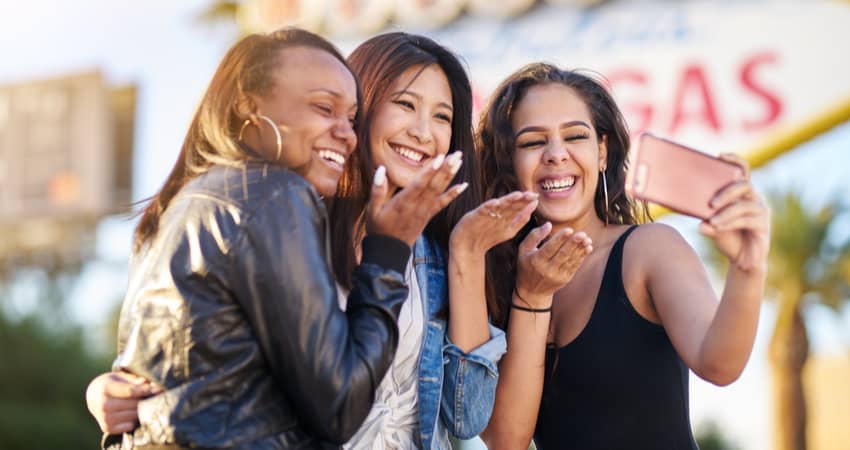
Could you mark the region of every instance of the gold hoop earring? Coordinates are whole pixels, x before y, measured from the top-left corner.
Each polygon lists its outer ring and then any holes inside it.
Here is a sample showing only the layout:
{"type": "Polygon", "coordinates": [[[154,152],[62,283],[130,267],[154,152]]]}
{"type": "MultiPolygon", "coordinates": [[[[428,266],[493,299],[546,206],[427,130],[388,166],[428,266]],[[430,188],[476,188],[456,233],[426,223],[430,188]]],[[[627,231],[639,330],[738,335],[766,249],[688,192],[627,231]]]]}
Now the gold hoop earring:
{"type": "Polygon", "coordinates": [[[608,226],[609,206],[609,201],[607,184],[606,175],[606,168],[600,171],[602,179],[604,197],[605,207],[605,226],[608,226]]]}
{"type": "MultiPolygon", "coordinates": [[[[276,160],[274,161],[279,161],[281,156],[282,150],[282,137],[278,128],[276,124],[268,117],[261,114],[257,116],[257,117],[267,122],[275,133],[277,150],[276,155],[276,160]]],[[[245,120],[240,128],[238,136],[238,140],[241,142],[243,138],[244,131],[247,126],[253,123],[250,118],[245,120]]]]}
{"type": "Polygon", "coordinates": [[[268,117],[261,114],[257,117],[266,121],[270,126],[274,132],[276,137],[276,144],[277,148],[276,157],[275,161],[279,161],[281,156],[282,150],[282,137],[279,129],[277,125],[268,117]]]}

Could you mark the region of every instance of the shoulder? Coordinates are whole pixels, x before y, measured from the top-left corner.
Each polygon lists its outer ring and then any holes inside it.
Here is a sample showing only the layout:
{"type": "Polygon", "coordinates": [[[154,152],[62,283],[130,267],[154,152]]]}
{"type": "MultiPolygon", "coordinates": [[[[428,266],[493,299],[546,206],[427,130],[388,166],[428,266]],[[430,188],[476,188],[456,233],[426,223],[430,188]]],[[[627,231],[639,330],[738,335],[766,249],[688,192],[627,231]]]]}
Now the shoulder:
{"type": "Polygon", "coordinates": [[[696,252],[678,231],[670,225],[659,223],[649,223],[638,226],[626,242],[624,249],[624,263],[634,267],[638,267],[650,272],[655,268],[665,267],[671,263],[679,264],[682,260],[696,257],[696,252]]]}
{"type": "Polygon", "coordinates": [[[248,206],[282,194],[300,196],[311,202],[319,202],[321,198],[309,182],[304,178],[285,168],[265,163],[248,162],[231,165],[218,165],[211,168],[188,184],[184,190],[186,194],[199,197],[208,196],[213,196],[237,205],[248,206]]]}
{"type": "Polygon", "coordinates": [[[694,253],[693,249],[677,230],[669,225],[661,223],[649,223],[638,226],[626,241],[624,249],[624,260],[630,263],[649,264],[654,262],[671,260],[685,253],[694,253]]]}

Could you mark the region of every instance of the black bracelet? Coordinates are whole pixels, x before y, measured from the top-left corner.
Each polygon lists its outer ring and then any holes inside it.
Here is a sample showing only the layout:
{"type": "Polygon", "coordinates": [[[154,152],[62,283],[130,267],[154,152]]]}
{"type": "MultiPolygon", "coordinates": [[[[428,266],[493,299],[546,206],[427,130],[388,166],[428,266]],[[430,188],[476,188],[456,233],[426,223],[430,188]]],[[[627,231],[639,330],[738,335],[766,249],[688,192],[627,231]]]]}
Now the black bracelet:
{"type": "Polygon", "coordinates": [[[518,305],[512,302],[511,304],[511,308],[516,309],[523,311],[535,313],[542,313],[551,312],[552,310],[552,306],[550,306],[546,308],[532,308],[518,305]]]}
{"type": "MultiPolygon", "coordinates": [[[[523,306],[518,305],[511,301],[511,308],[517,309],[523,311],[535,313],[542,313],[551,312],[552,306],[545,308],[534,308],[523,306]]],[[[526,303],[528,303],[520,295],[515,286],[514,290],[514,294],[521,300],[526,303]]]]}

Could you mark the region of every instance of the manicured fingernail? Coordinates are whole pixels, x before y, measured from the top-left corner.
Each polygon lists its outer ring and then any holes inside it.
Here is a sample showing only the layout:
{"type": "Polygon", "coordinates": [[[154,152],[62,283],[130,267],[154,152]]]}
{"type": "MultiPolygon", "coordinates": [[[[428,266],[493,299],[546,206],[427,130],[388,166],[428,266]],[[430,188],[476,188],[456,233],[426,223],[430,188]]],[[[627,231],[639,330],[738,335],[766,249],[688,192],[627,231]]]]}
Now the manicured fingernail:
{"type": "Polygon", "coordinates": [[[456,160],[450,161],[450,170],[453,175],[457,173],[459,169],[462,165],[462,160],[458,159],[456,160]]]}
{"type": "Polygon", "coordinates": [[[445,156],[444,154],[439,154],[434,160],[432,164],[433,169],[439,169],[443,163],[445,156]]]}
{"type": "Polygon", "coordinates": [[[375,173],[374,180],[374,185],[379,187],[384,185],[386,181],[386,168],[382,165],[378,167],[375,173]]]}
{"type": "Polygon", "coordinates": [[[460,151],[455,151],[448,156],[447,160],[450,165],[451,165],[453,169],[456,164],[459,168],[459,166],[462,156],[462,152],[460,151]]]}
{"type": "Polygon", "coordinates": [[[457,193],[459,194],[465,191],[468,187],[468,182],[464,182],[464,183],[459,184],[456,189],[457,189],[457,193]]]}

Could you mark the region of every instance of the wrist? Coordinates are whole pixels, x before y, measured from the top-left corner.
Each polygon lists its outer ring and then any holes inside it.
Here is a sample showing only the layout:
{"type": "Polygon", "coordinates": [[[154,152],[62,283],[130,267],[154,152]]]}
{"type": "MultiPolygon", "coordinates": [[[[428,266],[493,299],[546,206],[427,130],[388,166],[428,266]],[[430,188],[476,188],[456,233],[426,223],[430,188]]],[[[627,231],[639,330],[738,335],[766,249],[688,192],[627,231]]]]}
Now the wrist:
{"type": "Polygon", "coordinates": [[[519,286],[515,286],[512,298],[512,305],[516,305],[530,309],[541,310],[551,309],[553,301],[553,294],[541,294],[528,291],[519,286]]]}
{"type": "Polygon", "coordinates": [[[449,242],[449,254],[453,257],[464,260],[483,258],[487,254],[487,249],[481,248],[474,243],[462,236],[452,233],[449,242]]]}

